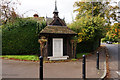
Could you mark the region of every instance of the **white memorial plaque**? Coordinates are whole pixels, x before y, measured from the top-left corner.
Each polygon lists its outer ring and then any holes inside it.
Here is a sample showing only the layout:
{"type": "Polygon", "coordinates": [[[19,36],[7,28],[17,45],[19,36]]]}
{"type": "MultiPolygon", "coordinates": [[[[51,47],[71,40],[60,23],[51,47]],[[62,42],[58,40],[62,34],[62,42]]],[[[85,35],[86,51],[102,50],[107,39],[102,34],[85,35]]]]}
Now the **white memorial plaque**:
{"type": "Polygon", "coordinates": [[[63,39],[61,38],[54,38],[53,41],[53,57],[62,57],[63,55],[63,39]]]}

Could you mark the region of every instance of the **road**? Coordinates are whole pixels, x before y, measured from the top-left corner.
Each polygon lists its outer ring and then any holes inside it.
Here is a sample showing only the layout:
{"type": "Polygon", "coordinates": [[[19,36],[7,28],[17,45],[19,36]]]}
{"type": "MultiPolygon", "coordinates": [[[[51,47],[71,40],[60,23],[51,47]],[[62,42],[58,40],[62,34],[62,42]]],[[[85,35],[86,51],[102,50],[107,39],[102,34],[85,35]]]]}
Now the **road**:
{"type": "Polygon", "coordinates": [[[118,49],[119,51],[120,49],[117,48],[120,48],[120,44],[105,44],[105,43],[103,44],[107,47],[109,54],[109,64],[110,74],[110,78],[112,78],[114,80],[116,78],[117,80],[119,75],[120,77],[120,71],[118,69],[118,65],[119,67],[118,63],[120,60],[120,55],[117,53],[119,53],[118,49]]]}
{"type": "MultiPolygon", "coordinates": [[[[39,78],[39,62],[25,62],[21,61],[7,60],[2,60],[2,78],[30,78],[28,79],[32,78],[34,80],[34,79],[37,80],[36,78],[39,78]]],[[[43,72],[44,78],[82,78],[82,60],[78,61],[72,62],[54,63],[44,63],[44,70],[43,72]]],[[[98,75],[98,70],[96,68],[96,60],[95,62],[96,57],[95,56],[93,60],[93,56],[92,56],[88,59],[90,60],[85,60],[87,61],[87,65],[89,65],[86,71],[89,74],[86,74],[86,77],[91,78],[98,78],[102,76],[103,72],[103,67],[104,69],[103,64],[105,63],[102,63],[104,61],[100,61],[102,62],[99,64],[101,64],[100,69],[101,67],[101,72],[100,70],[98,75]],[[91,73],[93,74],[90,74],[91,73]]]]}
{"type": "MultiPolygon", "coordinates": [[[[26,78],[28,78],[31,80],[30,78],[32,78],[34,80],[38,80],[39,78],[39,62],[24,61],[10,60],[2,59],[2,74],[0,72],[0,76],[1,74],[3,79],[4,78],[25,78],[25,79],[26,80],[26,78]]],[[[79,61],[62,62],[50,63],[44,63],[43,66],[43,77],[45,78],[77,78],[74,80],[78,79],[77,80],[81,78],[82,78],[82,59],[77,60],[79,61]]],[[[91,55],[87,57],[86,58],[86,78],[99,78],[103,76],[104,72],[104,63],[105,59],[106,59],[104,54],[106,50],[102,49],[97,50],[100,52],[100,70],[97,70],[96,65],[96,53],[95,55],[91,55]]],[[[68,80],[72,80],[74,79],[70,79],[68,80]]],[[[10,80],[14,80],[13,79],[10,79],[10,80]]],[[[18,79],[14,79],[15,80],[16,80],[18,79]]],[[[49,79],[51,80],[53,80],[51,79],[49,79]]],[[[54,80],[56,79],[53,79],[54,80]]]]}

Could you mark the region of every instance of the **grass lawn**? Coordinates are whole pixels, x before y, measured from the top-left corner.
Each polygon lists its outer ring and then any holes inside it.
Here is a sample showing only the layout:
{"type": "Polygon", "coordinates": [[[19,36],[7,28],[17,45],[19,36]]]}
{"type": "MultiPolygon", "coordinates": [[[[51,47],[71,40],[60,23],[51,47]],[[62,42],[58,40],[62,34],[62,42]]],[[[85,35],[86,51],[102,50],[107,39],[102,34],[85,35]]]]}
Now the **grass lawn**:
{"type": "Polygon", "coordinates": [[[116,42],[118,43],[111,43],[114,44],[120,44],[120,43],[116,42]]]}
{"type": "Polygon", "coordinates": [[[2,57],[8,59],[12,58],[16,59],[25,60],[32,60],[36,61],[39,60],[38,56],[34,55],[1,55],[0,57],[2,57]]]}
{"type": "MultiPolygon", "coordinates": [[[[14,59],[25,60],[29,60],[38,61],[39,59],[40,58],[36,55],[1,55],[0,57],[2,57],[6,59],[12,59],[10,58],[14,59]]],[[[78,53],[77,56],[77,58],[80,58],[84,55],[88,55],[90,53],[78,53]]],[[[74,62],[74,59],[73,60],[74,62]]]]}
{"type": "Polygon", "coordinates": [[[90,53],[77,53],[77,58],[80,58],[84,55],[88,55],[90,53]]]}

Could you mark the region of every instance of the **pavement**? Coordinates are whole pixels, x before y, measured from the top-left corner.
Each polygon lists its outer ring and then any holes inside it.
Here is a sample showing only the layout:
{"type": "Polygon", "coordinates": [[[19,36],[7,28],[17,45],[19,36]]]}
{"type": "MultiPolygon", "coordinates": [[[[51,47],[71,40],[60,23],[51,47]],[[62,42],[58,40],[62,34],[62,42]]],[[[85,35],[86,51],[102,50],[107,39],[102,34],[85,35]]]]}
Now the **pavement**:
{"type": "Polygon", "coordinates": [[[103,44],[107,47],[109,54],[109,61],[108,59],[110,73],[109,79],[110,78],[114,80],[115,78],[115,80],[119,78],[120,74],[119,65],[120,57],[118,53],[120,49],[117,49],[120,48],[119,45],[120,47],[120,44],[103,44]]]}
{"type": "MultiPolygon", "coordinates": [[[[23,61],[8,60],[4,60],[3,58],[2,63],[2,78],[39,78],[39,62],[23,61]]],[[[43,74],[44,76],[44,78],[82,78],[82,59],[77,60],[79,61],[66,62],[52,63],[45,63],[43,64],[44,68],[43,74]]],[[[106,61],[105,49],[106,48],[102,47],[99,49],[100,57],[100,69],[98,70],[96,69],[96,65],[97,55],[95,54],[92,55],[87,57],[86,60],[86,78],[102,78],[104,77],[106,73],[105,69],[106,67],[105,63],[106,61]]]]}

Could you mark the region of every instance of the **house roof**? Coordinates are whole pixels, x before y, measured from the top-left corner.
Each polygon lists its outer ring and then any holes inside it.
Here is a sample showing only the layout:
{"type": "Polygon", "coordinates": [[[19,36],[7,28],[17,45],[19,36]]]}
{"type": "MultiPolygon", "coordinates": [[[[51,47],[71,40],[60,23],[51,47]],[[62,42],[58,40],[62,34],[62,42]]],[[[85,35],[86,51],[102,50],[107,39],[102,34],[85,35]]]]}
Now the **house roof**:
{"type": "Polygon", "coordinates": [[[52,25],[57,26],[55,25],[60,26],[66,26],[65,22],[58,17],[54,18],[54,20],[48,25],[52,25]]]}
{"type": "MultiPolygon", "coordinates": [[[[49,24],[53,22],[53,18],[47,17],[46,18],[47,25],[51,25],[49,24]]],[[[63,19],[60,20],[66,25],[65,20],[63,19]]]]}
{"type": "Polygon", "coordinates": [[[47,26],[39,33],[42,34],[47,33],[47,34],[51,33],[58,34],[78,34],[76,33],[66,26],[47,26]]]}
{"type": "Polygon", "coordinates": [[[66,26],[65,22],[61,19],[59,18],[58,13],[57,6],[56,5],[56,1],[55,4],[55,11],[53,12],[54,16],[52,20],[51,18],[52,21],[50,21],[50,18],[49,21],[51,23],[47,24],[49,25],[47,26],[43,29],[42,30],[41,32],[40,30],[40,35],[43,34],[62,34],[73,35],[77,35],[77,33],[76,33],[66,26]]]}
{"type": "Polygon", "coordinates": [[[65,22],[59,18],[58,13],[59,13],[57,9],[56,0],[55,2],[55,9],[53,13],[54,14],[53,19],[49,24],[50,25],[52,25],[57,26],[55,25],[60,26],[66,26],[65,22]]]}
{"type": "Polygon", "coordinates": [[[44,17],[29,17],[25,19],[30,19],[35,21],[40,22],[45,20],[44,17]]]}
{"type": "Polygon", "coordinates": [[[53,18],[46,17],[47,26],[48,25],[53,21],[53,18]]]}

